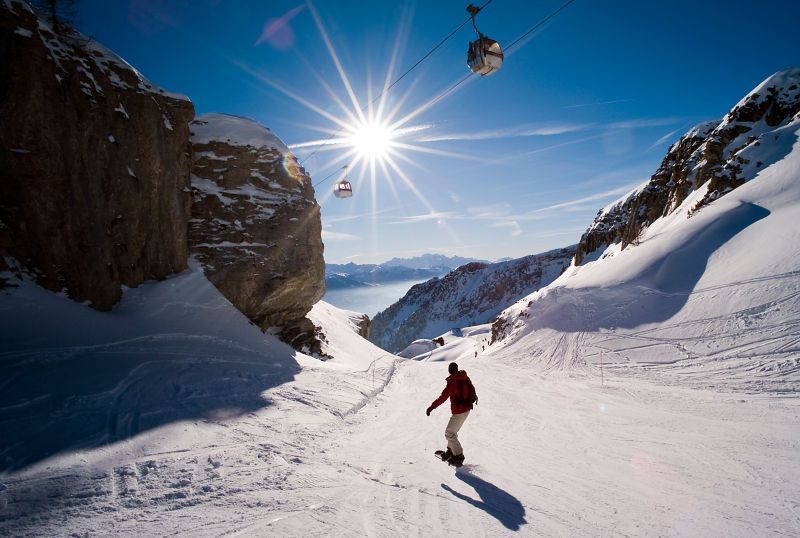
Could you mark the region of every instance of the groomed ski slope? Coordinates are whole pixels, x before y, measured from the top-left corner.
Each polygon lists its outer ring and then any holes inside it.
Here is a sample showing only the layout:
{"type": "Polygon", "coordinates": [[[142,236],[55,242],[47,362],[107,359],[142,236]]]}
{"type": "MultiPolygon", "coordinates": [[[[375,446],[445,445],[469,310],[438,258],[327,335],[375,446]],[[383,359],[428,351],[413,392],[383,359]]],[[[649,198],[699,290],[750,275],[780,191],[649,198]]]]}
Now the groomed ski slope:
{"type": "Polygon", "coordinates": [[[351,314],[320,302],[310,315],[326,331],[333,360],[323,362],[297,353],[250,325],[205,279],[197,266],[171,279],[129,291],[111,314],[98,313],[26,283],[2,295],[0,416],[3,473],[0,477],[0,535],[275,536],[782,536],[800,536],[800,268],[798,264],[800,208],[800,153],[794,130],[786,139],[793,151],[752,180],[686,220],[680,213],[652,226],[639,245],[573,269],[546,288],[507,310],[508,337],[485,348],[489,326],[467,328],[445,335],[446,345],[413,360],[389,355],[357,336],[351,314]],[[474,380],[481,401],[461,432],[468,466],[457,472],[434,458],[432,451],[443,448],[446,405],[427,418],[424,410],[443,388],[449,360],[457,360],[474,380]]]}
{"type": "MultiPolygon", "coordinates": [[[[604,385],[593,367],[543,375],[540,368],[507,350],[479,353],[487,337],[488,326],[464,329],[460,336],[446,335],[447,345],[417,361],[387,356],[348,330],[349,314],[320,302],[312,314],[316,321],[342,330],[330,332],[330,348],[358,347],[358,357],[324,363],[297,355],[298,369],[293,378],[264,391],[261,408],[175,421],[95,449],[72,450],[3,476],[0,498],[0,533],[12,536],[68,535],[217,536],[380,536],[509,535],[584,536],[791,535],[800,532],[800,484],[797,399],[766,394],[743,394],[657,385],[645,379],[605,372],[604,385]],[[449,360],[458,360],[478,386],[480,401],[461,433],[468,464],[458,472],[432,457],[433,450],[443,447],[443,430],[449,413],[444,405],[427,418],[423,411],[442,389],[449,360]],[[377,358],[374,384],[370,364],[377,358]]],[[[183,375],[175,382],[196,390],[215,381],[183,375]]],[[[222,371],[249,371],[243,360],[218,363],[222,371]]],[[[191,372],[198,348],[177,359],[191,372]]],[[[191,271],[177,279],[200,275],[191,271]]]]}

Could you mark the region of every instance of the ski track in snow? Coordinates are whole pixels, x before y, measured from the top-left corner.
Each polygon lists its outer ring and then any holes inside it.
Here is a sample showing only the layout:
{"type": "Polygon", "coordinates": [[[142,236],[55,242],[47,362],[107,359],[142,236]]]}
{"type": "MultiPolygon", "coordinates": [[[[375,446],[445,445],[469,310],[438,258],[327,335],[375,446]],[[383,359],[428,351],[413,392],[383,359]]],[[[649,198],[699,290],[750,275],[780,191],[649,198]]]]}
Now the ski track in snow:
{"type": "MultiPolygon", "coordinates": [[[[470,355],[486,334],[458,338],[425,361],[377,360],[377,387],[373,387],[370,369],[355,370],[308,361],[294,380],[266,391],[270,406],[232,419],[207,419],[170,425],[87,452],[80,450],[5,476],[0,494],[0,533],[17,536],[72,533],[101,536],[113,527],[115,534],[218,536],[283,535],[399,536],[524,534],[558,536],[655,535],[711,535],[744,536],[799,533],[798,410],[797,400],[764,393],[753,395],[671,386],[649,382],[654,369],[611,367],[602,386],[593,366],[558,372],[546,365],[537,369],[491,350],[475,359],[470,355]],[[443,430],[449,412],[446,404],[426,418],[423,410],[442,388],[446,360],[458,359],[476,383],[481,400],[461,431],[468,465],[457,471],[434,458],[432,451],[444,447],[443,430]]],[[[594,347],[586,334],[564,335],[555,344],[554,356],[572,364],[594,347]]],[[[114,390],[116,404],[147,377],[146,362],[114,390]]],[[[136,409],[135,398],[111,414],[117,418],[136,409]]],[[[607,346],[608,334],[593,337],[607,346]]]]}

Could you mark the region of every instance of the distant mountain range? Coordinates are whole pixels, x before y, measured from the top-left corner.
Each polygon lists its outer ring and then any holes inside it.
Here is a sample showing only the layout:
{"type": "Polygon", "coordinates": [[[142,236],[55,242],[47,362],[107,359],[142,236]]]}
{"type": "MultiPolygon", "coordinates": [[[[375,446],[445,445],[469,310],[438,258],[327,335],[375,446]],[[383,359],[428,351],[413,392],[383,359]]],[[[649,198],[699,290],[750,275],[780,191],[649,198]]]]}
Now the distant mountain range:
{"type": "Polygon", "coordinates": [[[421,280],[441,276],[461,266],[474,262],[489,263],[481,260],[456,256],[449,257],[441,254],[427,254],[411,258],[394,258],[381,264],[326,264],[326,290],[378,285],[384,283],[408,280],[421,280]]]}
{"type": "Polygon", "coordinates": [[[403,350],[412,340],[435,337],[454,327],[462,327],[488,322],[506,307],[530,293],[552,282],[569,266],[577,248],[573,246],[493,264],[474,262],[463,265],[439,278],[434,278],[414,286],[400,300],[376,315],[372,321],[370,340],[384,349],[395,351],[403,350]]]}

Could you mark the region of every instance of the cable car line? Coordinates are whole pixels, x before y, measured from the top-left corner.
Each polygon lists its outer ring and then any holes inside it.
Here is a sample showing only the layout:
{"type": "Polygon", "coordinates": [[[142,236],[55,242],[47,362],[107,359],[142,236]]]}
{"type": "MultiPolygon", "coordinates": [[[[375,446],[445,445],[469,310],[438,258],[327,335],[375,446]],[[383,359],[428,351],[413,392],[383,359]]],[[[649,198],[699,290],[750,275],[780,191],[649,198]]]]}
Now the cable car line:
{"type": "MultiPolygon", "coordinates": [[[[393,86],[397,83],[434,52],[465,25],[472,20],[474,25],[474,17],[470,16],[436,45],[418,61],[399,77],[386,88],[383,93],[387,92],[393,86]]],[[[481,11],[494,0],[487,0],[484,4],[477,8],[475,13],[481,11]]]]}
{"type": "Polygon", "coordinates": [[[323,179],[312,185],[314,187],[316,187],[322,183],[329,179],[341,170],[342,169],[336,169],[323,179]]]}
{"type": "MultiPolygon", "coordinates": [[[[391,84],[384,89],[374,98],[370,104],[374,104],[395,85],[426,59],[461,29],[465,25],[473,19],[471,15],[449,34],[439,42],[401,75],[394,80],[391,84]]],[[[302,164],[311,157],[343,131],[343,129],[339,129],[319,145],[308,155],[298,162],[302,164]]],[[[478,8],[478,12],[488,5],[494,0],[488,0],[478,8]]],[[[360,107],[360,112],[363,112],[363,107],[360,107]]]]}
{"type": "MultiPolygon", "coordinates": [[[[479,31],[475,22],[475,16],[494,0],[487,0],[482,6],[476,7],[470,4],[467,9],[471,16],[445,37],[402,74],[376,96],[370,104],[374,104],[403,78],[419,65],[464,26],[471,21],[475,30],[479,37],[476,41],[470,43],[470,47],[468,51],[468,64],[471,71],[451,86],[427,105],[434,105],[475,74],[486,76],[499,69],[502,64],[504,54],[510,51],[529,35],[555,17],[576,0],[567,0],[557,9],[538,22],[504,48],[500,48],[499,43],[487,37],[479,31]]],[[[347,178],[348,164],[341,168],[345,170],[344,178],[335,185],[334,194],[339,198],[344,198],[352,196],[352,187],[347,178]]],[[[326,145],[345,129],[339,129],[319,145],[308,155],[298,163],[302,164],[326,145]]],[[[336,170],[312,186],[317,187],[335,175],[340,170],[336,170]]],[[[359,107],[362,113],[363,108],[359,107]]]]}
{"type": "Polygon", "coordinates": [[[505,47],[506,53],[510,50],[516,45],[523,39],[531,33],[553,18],[576,0],[568,0],[563,4],[555,11],[537,23],[523,34],[516,39],[510,44],[505,47]]]}

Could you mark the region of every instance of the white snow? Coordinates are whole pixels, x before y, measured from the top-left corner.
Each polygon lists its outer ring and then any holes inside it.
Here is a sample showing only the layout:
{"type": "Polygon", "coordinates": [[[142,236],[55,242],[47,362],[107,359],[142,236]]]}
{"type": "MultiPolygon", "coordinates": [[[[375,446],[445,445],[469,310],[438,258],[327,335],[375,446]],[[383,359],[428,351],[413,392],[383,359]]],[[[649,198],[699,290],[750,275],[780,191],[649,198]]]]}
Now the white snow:
{"type": "Polygon", "coordinates": [[[660,381],[690,385],[725,387],[731,390],[784,393],[797,391],[800,378],[800,324],[800,268],[797,260],[800,241],[800,176],[800,119],[785,127],[771,146],[747,149],[762,152],[757,158],[768,163],[775,154],[784,156],[752,179],[687,219],[687,212],[705,192],[692,193],[677,211],[657,221],[643,233],[640,245],[620,251],[618,245],[612,245],[599,260],[570,268],[550,286],[520,301],[502,315],[512,326],[501,345],[524,348],[523,355],[541,358],[549,369],[585,363],[593,367],[602,359],[640,375],[642,366],[666,364],[650,369],[649,376],[657,376],[660,381]]]}
{"type": "Polygon", "coordinates": [[[214,248],[236,248],[259,247],[266,247],[275,246],[272,244],[264,243],[246,242],[242,242],[236,243],[228,241],[224,241],[217,243],[199,243],[195,245],[195,247],[214,248]]]}
{"type": "Polygon", "coordinates": [[[107,137],[110,143],[115,143],[116,141],[115,137],[112,135],[108,135],[108,137],[107,137]]]}
{"type": "Polygon", "coordinates": [[[223,142],[235,146],[251,146],[257,148],[273,148],[285,154],[289,153],[288,147],[266,127],[251,119],[232,115],[216,113],[208,113],[197,117],[191,124],[192,138],[193,144],[207,144],[213,142],[223,142]]]}
{"type": "Polygon", "coordinates": [[[172,124],[168,118],[164,115],[162,113],[162,116],[165,128],[171,131],[173,130],[173,128],[172,124]]]}
{"type": "Polygon", "coordinates": [[[196,152],[194,155],[195,159],[198,160],[201,158],[207,158],[213,160],[218,160],[225,161],[230,160],[236,158],[232,155],[224,156],[219,156],[213,151],[204,151],[202,152],[196,152]]]}
{"type": "Polygon", "coordinates": [[[122,103],[120,103],[114,110],[121,113],[122,114],[128,119],[130,119],[130,117],[127,111],[122,103]]]}
{"type": "Polygon", "coordinates": [[[15,29],[14,34],[22,36],[27,38],[31,38],[33,34],[32,31],[21,27],[19,27],[15,29]]]}

